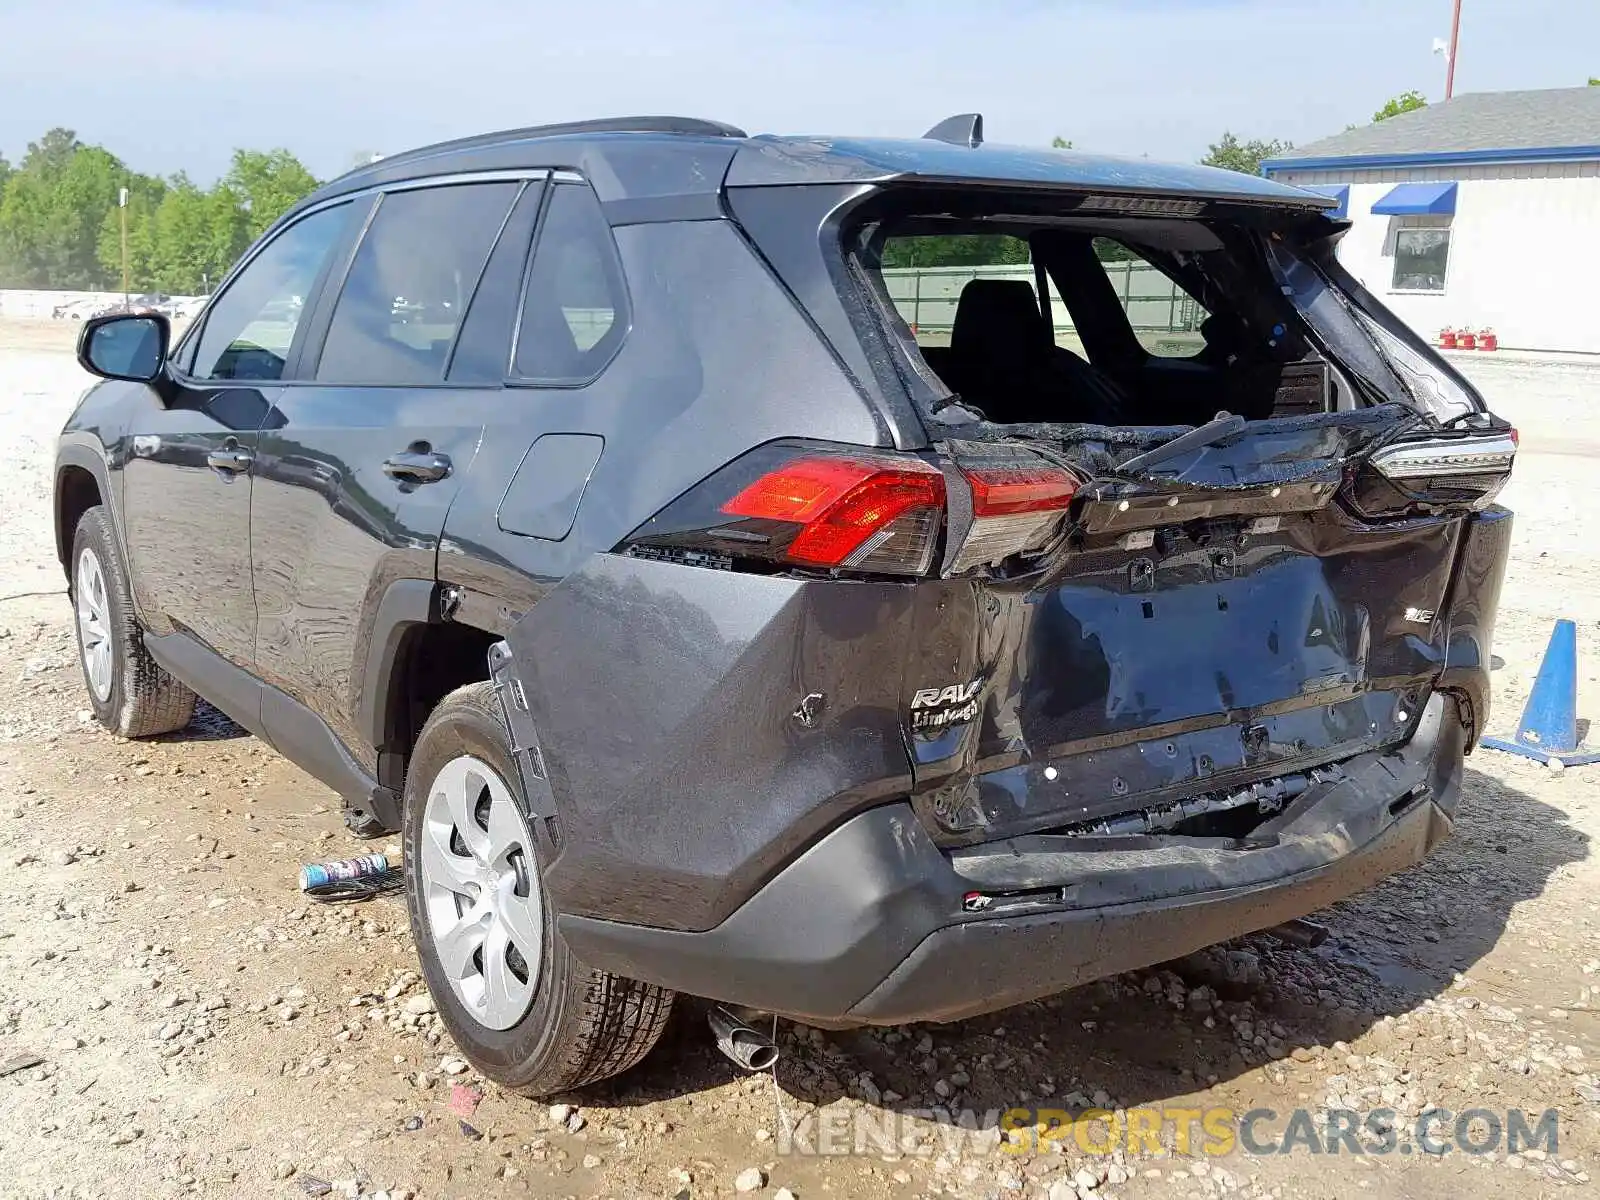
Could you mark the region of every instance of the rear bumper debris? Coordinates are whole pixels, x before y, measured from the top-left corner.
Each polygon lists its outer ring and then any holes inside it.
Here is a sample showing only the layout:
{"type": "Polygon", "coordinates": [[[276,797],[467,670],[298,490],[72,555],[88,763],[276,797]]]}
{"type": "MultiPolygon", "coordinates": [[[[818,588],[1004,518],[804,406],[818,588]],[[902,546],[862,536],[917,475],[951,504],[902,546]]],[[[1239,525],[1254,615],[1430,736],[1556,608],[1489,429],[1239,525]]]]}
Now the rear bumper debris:
{"type": "Polygon", "coordinates": [[[776,1012],[824,1026],[955,1020],[1017,1004],[1122,971],[1144,967],[1312,912],[1420,861],[1451,830],[1459,793],[1466,732],[1455,699],[1440,693],[1430,700],[1411,741],[1393,751],[1367,753],[1345,762],[1343,779],[1309,790],[1250,836],[1247,849],[1232,840],[1159,835],[1105,838],[1039,835],[955,850],[940,849],[905,802],[875,808],[844,822],[786,867],[721,923],[706,931],[667,930],[564,914],[559,928],[575,953],[591,965],[693,994],[776,1012]]]}

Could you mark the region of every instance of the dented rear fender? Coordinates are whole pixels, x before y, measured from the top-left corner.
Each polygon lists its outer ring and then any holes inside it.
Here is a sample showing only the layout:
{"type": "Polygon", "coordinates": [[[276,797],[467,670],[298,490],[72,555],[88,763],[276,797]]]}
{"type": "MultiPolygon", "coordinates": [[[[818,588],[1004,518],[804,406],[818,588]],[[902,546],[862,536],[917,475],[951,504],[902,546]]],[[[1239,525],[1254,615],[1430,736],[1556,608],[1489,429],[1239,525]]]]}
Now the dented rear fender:
{"type": "Polygon", "coordinates": [[[735,573],[600,553],[547,594],[507,634],[558,817],[546,882],[560,911],[683,929],[708,929],[815,837],[862,807],[907,794],[912,779],[901,724],[904,664],[920,590],[912,584],[837,582],[735,573]]]}

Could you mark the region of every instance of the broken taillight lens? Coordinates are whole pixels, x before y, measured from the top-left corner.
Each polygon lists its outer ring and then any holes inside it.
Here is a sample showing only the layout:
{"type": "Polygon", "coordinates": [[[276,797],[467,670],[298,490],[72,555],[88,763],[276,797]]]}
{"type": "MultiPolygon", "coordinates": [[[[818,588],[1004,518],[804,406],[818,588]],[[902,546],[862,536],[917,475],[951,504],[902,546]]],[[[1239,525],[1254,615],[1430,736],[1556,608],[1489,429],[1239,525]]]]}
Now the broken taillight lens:
{"type": "Polygon", "coordinates": [[[961,464],[960,469],[972,492],[972,524],[950,562],[949,571],[957,572],[985,563],[994,563],[1020,553],[1043,548],[1053,537],[1078,488],[1078,479],[1065,469],[1033,460],[1008,463],[961,464]]]}
{"type": "Polygon", "coordinates": [[[937,468],[914,456],[801,442],[779,442],[757,448],[702,482],[628,537],[620,548],[636,556],[673,558],[699,565],[766,564],[869,574],[924,575],[930,570],[945,521],[945,476],[937,468]]]}

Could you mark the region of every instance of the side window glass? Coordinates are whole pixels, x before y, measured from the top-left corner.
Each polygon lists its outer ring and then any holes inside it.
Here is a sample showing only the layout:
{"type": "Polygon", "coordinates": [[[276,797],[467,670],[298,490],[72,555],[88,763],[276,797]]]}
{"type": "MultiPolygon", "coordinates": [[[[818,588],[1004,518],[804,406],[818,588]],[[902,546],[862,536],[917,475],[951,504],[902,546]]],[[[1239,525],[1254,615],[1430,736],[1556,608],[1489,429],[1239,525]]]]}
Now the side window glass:
{"type": "Polygon", "coordinates": [[[1145,351],[1156,357],[1190,358],[1204,348],[1205,340],[1198,330],[1210,314],[1197,300],[1159,269],[1119,242],[1104,238],[1095,238],[1093,247],[1118,296],[1125,315],[1136,338],[1145,351]]]}
{"type": "Polygon", "coordinates": [[[502,384],[509,374],[513,333],[518,319],[531,242],[545,184],[535,181],[528,184],[517,202],[491,254],[458,335],[447,372],[447,381],[471,384],[502,384]]]}
{"type": "Polygon", "coordinates": [[[357,251],[335,307],[315,374],[318,381],[398,385],[439,382],[457,329],[520,184],[512,182],[422,188],[386,194],[357,251]]]}
{"type": "Polygon", "coordinates": [[[593,192],[585,185],[564,184],[554,187],[535,247],[516,342],[513,371],[521,378],[554,382],[582,382],[594,377],[609,360],[627,330],[626,296],[621,268],[609,225],[593,192]]]}
{"type": "Polygon", "coordinates": [[[281,379],[293,341],[319,273],[352,218],[356,206],[346,203],[316,212],[281,232],[251,260],[211,306],[194,352],[191,373],[198,379],[268,381],[281,379]]]}

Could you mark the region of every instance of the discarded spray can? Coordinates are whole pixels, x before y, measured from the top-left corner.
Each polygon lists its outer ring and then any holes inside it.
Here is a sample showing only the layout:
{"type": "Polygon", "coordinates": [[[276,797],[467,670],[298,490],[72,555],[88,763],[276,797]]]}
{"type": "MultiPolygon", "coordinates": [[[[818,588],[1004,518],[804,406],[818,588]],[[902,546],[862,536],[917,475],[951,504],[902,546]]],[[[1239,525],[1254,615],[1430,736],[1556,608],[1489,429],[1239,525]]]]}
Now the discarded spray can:
{"type": "Polygon", "coordinates": [[[300,873],[300,885],[302,890],[307,892],[333,884],[348,883],[357,880],[388,873],[398,869],[397,865],[392,867],[385,854],[375,853],[344,860],[302,865],[300,873]]]}

